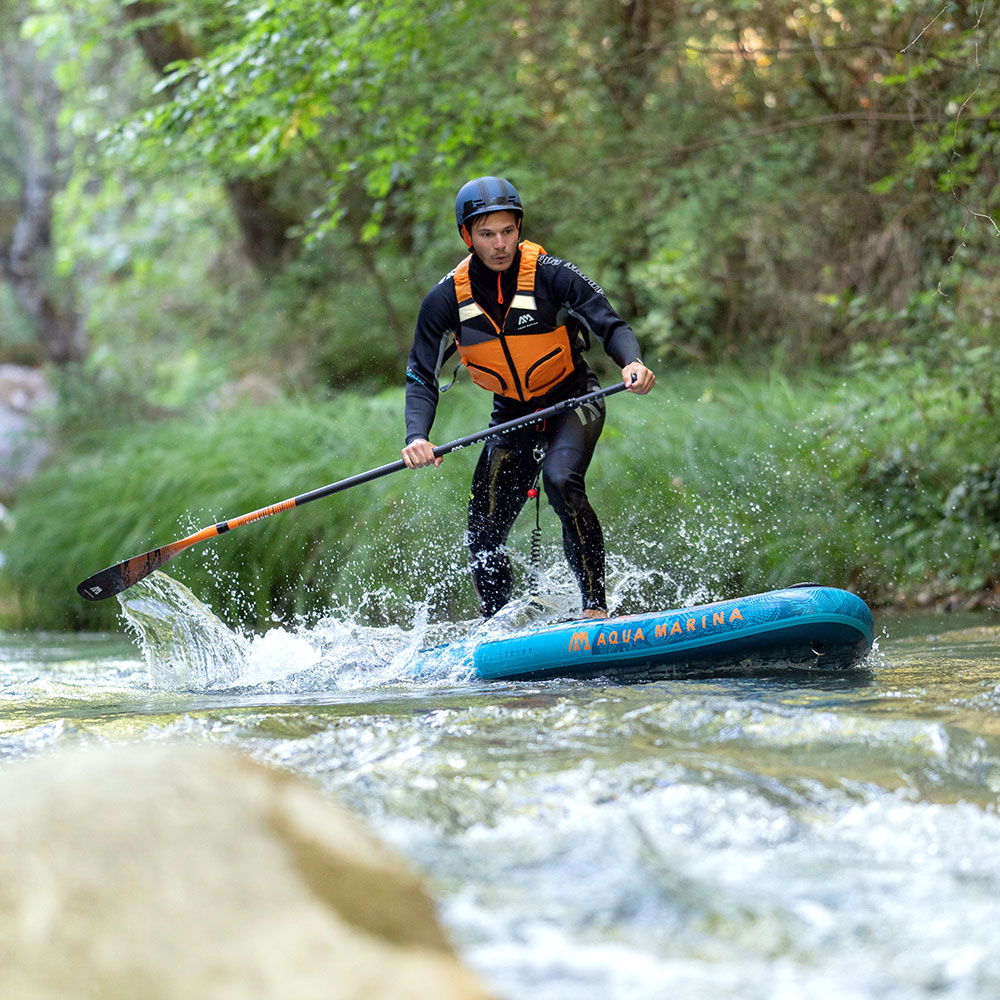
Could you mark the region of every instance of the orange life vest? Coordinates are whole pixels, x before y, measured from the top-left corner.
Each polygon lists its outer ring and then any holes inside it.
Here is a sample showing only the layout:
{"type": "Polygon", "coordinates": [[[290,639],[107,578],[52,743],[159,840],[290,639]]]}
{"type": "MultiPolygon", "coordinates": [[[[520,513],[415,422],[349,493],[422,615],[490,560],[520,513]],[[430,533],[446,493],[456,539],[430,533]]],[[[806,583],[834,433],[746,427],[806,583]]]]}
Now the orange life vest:
{"type": "Polygon", "coordinates": [[[517,290],[500,327],[474,300],[469,275],[471,255],[460,263],[453,274],[459,313],[459,329],[455,337],[458,352],[476,384],[496,394],[522,401],[541,396],[573,372],[574,360],[568,330],[564,325],[553,329],[538,325],[536,300],[534,294],[537,259],[545,251],[540,245],[526,241],[520,244],[521,256],[517,279],[517,290]]]}

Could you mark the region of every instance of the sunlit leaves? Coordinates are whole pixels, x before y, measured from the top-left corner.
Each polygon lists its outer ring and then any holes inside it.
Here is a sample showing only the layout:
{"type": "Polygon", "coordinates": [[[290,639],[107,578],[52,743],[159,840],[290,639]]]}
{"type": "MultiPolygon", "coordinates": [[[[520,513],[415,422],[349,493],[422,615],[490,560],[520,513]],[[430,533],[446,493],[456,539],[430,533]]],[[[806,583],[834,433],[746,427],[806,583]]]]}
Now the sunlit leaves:
{"type": "Polygon", "coordinates": [[[335,223],[342,213],[339,201],[348,185],[365,191],[374,206],[365,231],[369,237],[378,231],[379,204],[401,186],[453,186],[455,178],[443,174],[455,164],[454,152],[476,147],[485,130],[492,135],[509,123],[515,111],[507,101],[483,102],[464,78],[476,71],[477,39],[468,26],[483,9],[477,2],[428,3],[423,0],[394,0],[388,3],[351,5],[320,0],[292,0],[273,7],[235,0],[225,8],[231,21],[228,40],[214,44],[210,37],[204,56],[174,66],[156,88],[165,99],[124,124],[109,141],[117,153],[147,171],[171,172],[186,166],[210,166],[222,176],[252,176],[286,169],[303,170],[326,178],[321,203],[311,206],[309,225],[316,233],[335,223]]]}

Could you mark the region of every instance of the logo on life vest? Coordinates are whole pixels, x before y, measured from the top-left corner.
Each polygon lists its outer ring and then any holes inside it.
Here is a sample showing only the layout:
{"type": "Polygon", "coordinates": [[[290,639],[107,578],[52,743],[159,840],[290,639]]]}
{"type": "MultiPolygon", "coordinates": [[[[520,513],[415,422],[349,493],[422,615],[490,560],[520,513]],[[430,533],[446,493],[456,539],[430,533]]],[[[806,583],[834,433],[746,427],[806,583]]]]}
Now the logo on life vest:
{"type": "Polygon", "coordinates": [[[535,317],[530,313],[523,313],[518,320],[518,330],[525,326],[534,324],[537,322],[535,317]]]}

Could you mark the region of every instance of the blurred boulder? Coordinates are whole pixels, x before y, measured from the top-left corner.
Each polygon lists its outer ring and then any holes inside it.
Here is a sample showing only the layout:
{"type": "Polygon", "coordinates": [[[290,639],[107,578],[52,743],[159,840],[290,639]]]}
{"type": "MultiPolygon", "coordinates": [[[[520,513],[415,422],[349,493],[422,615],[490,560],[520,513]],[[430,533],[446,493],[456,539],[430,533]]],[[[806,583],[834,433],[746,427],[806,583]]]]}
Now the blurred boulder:
{"type": "Polygon", "coordinates": [[[55,404],[56,398],[43,372],[39,369],[11,364],[0,364],[0,495],[9,496],[36,472],[51,450],[50,444],[39,433],[38,415],[55,404]]]}
{"type": "Polygon", "coordinates": [[[0,996],[28,1000],[217,1000],[485,1000],[487,993],[449,948],[432,904],[413,873],[354,819],[305,782],[217,748],[174,744],[131,744],[12,764],[0,771],[0,996]]]}

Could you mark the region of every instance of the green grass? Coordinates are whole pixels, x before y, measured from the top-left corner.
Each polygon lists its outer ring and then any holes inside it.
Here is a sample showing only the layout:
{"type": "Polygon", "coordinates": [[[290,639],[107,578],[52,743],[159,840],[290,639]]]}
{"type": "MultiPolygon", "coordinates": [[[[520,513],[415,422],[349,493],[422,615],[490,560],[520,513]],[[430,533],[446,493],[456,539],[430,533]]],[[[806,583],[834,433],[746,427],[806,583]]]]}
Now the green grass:
{"type": "MultiPolygon", "coordinates": [[[[848,383],[706,371],[661,372],[656,392],[647,398],[620,395],[608,400],[608,422],[589,475],[589,491],[606,530],[612,606],[627,612],[693,598],[727,596],[808,580],[851,588],[876,604],[923,590],[976,589],[989,583],[1000,547],[981,449],[996,446],[984,422],[953,431],[956,401],[938,400],[930,429],[906,410],[906,395],[883,391],[869,378],[848,383]]],[[[394,390],[371,396],[343,394],[333,402],[288,401],[268,407],[122,428],[105,438],[100,449],[66,453],[19,496],[12,525],[0,541],[4,557],[0,611],[8,628],[109,628],[117,624],[117,601],[86,603],[75,594],[76,583],[105,566],[185,536],[191,531],[398,459],[402,428],[402,392],[394,390]]],[[[401,472],[252,524],[189,549],[165,567],[229,621],[253,624],[345,608],[375,623],[407,619],[422,604],[433,618],[467,617],[475,613],[463,544],[468,484],[478,447],[452,453],[440,469],[401,472]]],[[[438,444],[478,430],[488,423],[489,401],[464,383],[443,398],[433,436],[438,444]]],[[[543,503],[544,553],[565,586],[556,517],[543,503]]],[[[534,508],[528,508],[516,526],[510,543],[526,554],[534,508]]]]}

